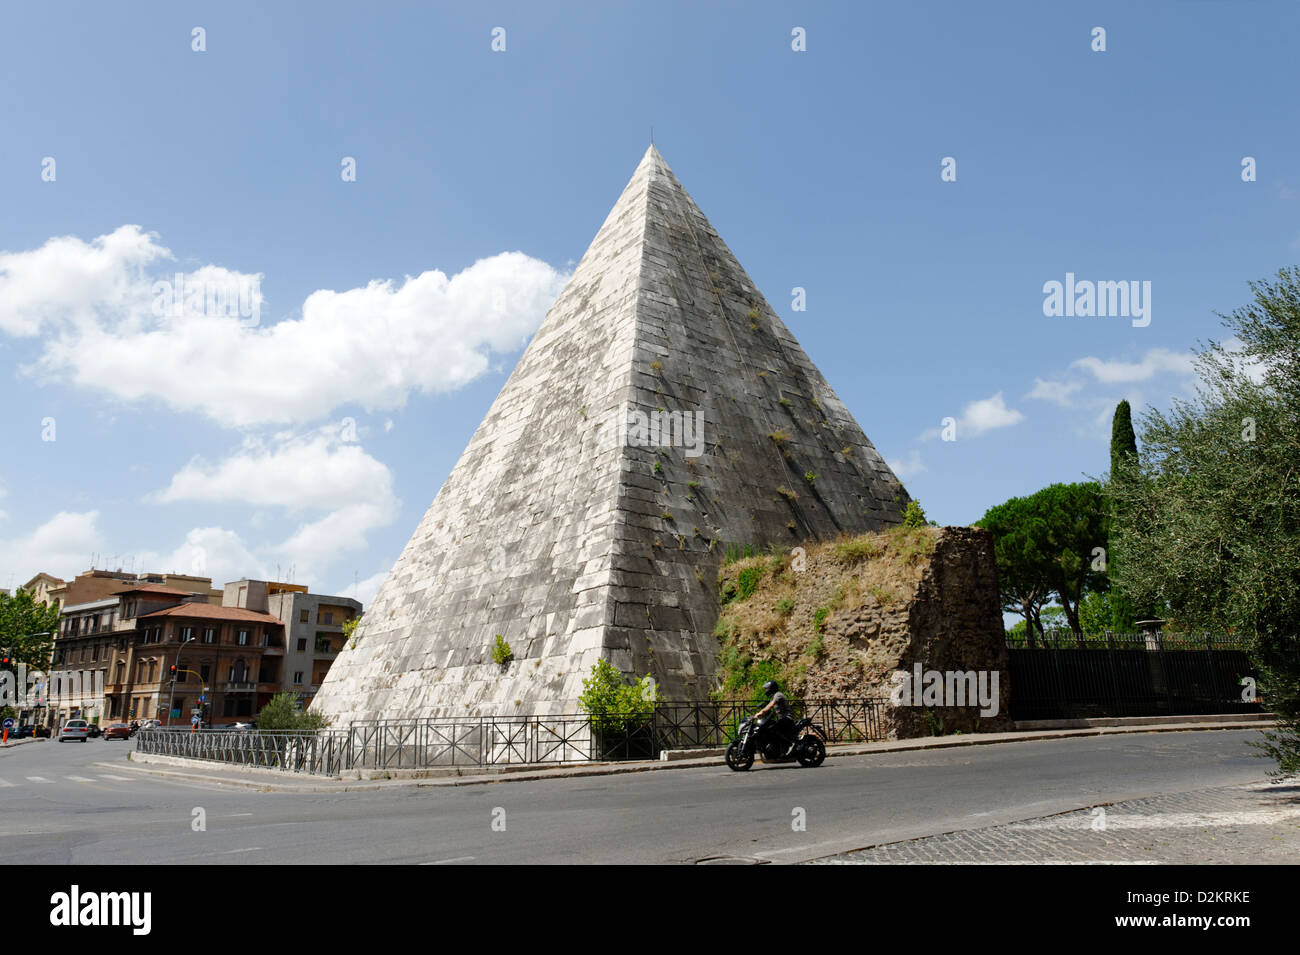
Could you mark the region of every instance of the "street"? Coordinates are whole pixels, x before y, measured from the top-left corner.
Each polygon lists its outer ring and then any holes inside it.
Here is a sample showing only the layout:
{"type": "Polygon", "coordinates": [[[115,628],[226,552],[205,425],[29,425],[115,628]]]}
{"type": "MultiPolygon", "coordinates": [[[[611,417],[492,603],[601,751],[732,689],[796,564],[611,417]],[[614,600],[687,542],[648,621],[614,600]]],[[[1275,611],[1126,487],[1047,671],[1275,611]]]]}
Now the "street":
{"type": "MultiPolygon", "coordinates": [[[[1109,803],[1169,796],[1263,781],[1269,765],[1246,744],[1259,733],[1235,730],[1102,736],[833,758],[817,769],[757,764],[750,773],[732,773],[719,761],[717,767],[460,786],[392,784],[370,791],[289,793],[157,778],[127,765],[126,752],[135,742],[36,743],[0,750],[0,846],[5,862],[73,864],[194,863],[675,863],[736,859],[792,863],[962,830],[985,829],[1109,803]]],[[[1293,838],[1297,821],[1284,813],[1281,823],[1293,838]]],[[[1087,857],[1075,841],[1070,860],[1087,857]]],[[[1045,860],[1039,830],[1036,861],[1045,860]]]]}

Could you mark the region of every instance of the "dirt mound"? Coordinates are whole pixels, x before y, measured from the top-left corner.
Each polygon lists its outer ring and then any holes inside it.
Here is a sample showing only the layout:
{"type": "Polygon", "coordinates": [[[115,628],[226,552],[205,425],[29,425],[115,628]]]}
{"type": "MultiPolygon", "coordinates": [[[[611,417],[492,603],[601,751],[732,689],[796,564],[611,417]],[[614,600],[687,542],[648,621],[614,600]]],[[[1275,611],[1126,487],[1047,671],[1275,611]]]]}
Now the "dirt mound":
{"type": "MultiPolygon", "coordinates": [[[[924,705],[889,708],[889,734],[904,737],[949,732],[1009,730],[1007,662],[991,537],[984,531],[966,527],[902,528],[806,546],[788,553],[748,557],[726,564],[718,575],[722,602],[716,633],[721,643],[721,695],[733,698],[751,697],[766,679],[776,679],[791,696],[814,698],[898,697],[898,670],[909,675],[908,690],[924,686],[927,672],[975,674],[997,703],[990,706],[924,705]]],[[[929,705],[941,698],[925,697],[929,705]]]]}

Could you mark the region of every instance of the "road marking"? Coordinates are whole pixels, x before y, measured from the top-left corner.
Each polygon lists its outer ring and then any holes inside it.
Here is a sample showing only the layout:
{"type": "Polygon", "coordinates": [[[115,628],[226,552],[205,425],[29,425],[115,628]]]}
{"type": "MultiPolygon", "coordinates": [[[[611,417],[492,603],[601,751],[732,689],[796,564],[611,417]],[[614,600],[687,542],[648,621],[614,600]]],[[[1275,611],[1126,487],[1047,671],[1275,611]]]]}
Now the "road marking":
{"type": "Polygon", "coordinates": [[[467,856],[434,861],[432,862],[420,863],[420,865],[441,865],[452,864],[460,862],[472,861],[477,857],[467,856]]]}
{"type": "Polygon", "coordinates": [[[28,781],[45,784],[51,781],[47,778],[39,776],[28,776],[27,779],[28,781]]]}
{"type": "Polygon", "coordinates": [[[98,778],[103,779],[117,781],[133,781],[131,778],[108,774],[101,774],[98,778]]]}
{"type": "Polygon", "coordinates": [[[0,787],[13,787],[16,785],[0,778],[0,787]]]}
{"type": "Polygon", "coordinates": [[[65,778],[72,781],[82,783],[93,783],[94,781],[92,778],[74,775],[70,775],[65,778]]]}
{"type": "Polygon", "coordinates": [[[263,851],[261,847],[251,847],[247,848],[231,850],[221,853],[222,854],[234,854],[253,851],[263,851]]]}

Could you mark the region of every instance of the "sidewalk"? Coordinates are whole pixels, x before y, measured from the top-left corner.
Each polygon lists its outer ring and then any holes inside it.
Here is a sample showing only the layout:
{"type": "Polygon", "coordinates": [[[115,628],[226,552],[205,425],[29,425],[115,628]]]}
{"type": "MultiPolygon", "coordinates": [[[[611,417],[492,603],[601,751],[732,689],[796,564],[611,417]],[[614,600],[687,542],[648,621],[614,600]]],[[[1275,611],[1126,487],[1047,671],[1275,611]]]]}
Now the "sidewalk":
{"type": "MultiPolygon", "coordinates": [[[[161,778],[232,786],[270,792],[347,792],[407,786],[428,787],[473,785],[700,768],[719,767],[723,749],[665,751],[658,761],[588,762],[541,766],[537,765],[378,771],[352,771],[350,778],[315,776],[278,770],[231,766],[220,763],[129,752],[130,763],[98,763],[103,767],[126,768],[161,778]]],[[[1070,721],[1071,728],[1047,728],[1000,733],[959,735],[863,743],[832,744],[827,747],[828,758],[956,747],[1134,733],[1267,729],[1275,725],[1269,718],[1231,716],[1173,717],[1126,720],[1085,721],[1120,725],[1077,725],[1080,721],[1070,721]]]]}
{"type": "Polygon", "coordinates": [[[808,864],[908,865],[995,864],[1057,865],[1080,864],[1216,864],[1295,864],[1300,858],[1300,784],[1256,783],[1136,799],[997,826],[971,829],[874,846],[816,860],[808,864]]]}

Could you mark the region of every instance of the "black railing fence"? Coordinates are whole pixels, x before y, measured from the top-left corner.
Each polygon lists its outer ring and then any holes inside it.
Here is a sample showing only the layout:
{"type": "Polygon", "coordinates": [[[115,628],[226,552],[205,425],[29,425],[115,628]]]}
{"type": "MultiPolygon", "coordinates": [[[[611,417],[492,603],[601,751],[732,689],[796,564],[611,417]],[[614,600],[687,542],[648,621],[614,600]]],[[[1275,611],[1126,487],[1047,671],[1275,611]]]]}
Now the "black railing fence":
{"type": "MultiPolygon", "coordinates": [[[[349,770],[398,770],[562,763],[657,758],[661,751],[724,747],[735,735],[740,722],[758,708],[750,701],[680,703],[660,702],[641,723],[620,714],[442,718],[360,721],[314,733],[280,733],[251,730],[188,730],[159,728],[139,731],[136,748],[139,752],[327,775],[349,770]]],[[[885,739],[885,699],[827,699],[791,702],[798,716],[810,716],[831,742],[885,739]]]]}
{"type": "Polygon", "coordinates": [[[1133,634],[1108,633],[1079,635],[1067,630],[1035,635],[1032,648],[1023,636],[1008,635],[1011,714],[1017,720],[1260,712],[1263,708],[1252,690],[1256,672],[1247,652],[1250,641],[1234,636],[1157,632],[1133,634]]]}

